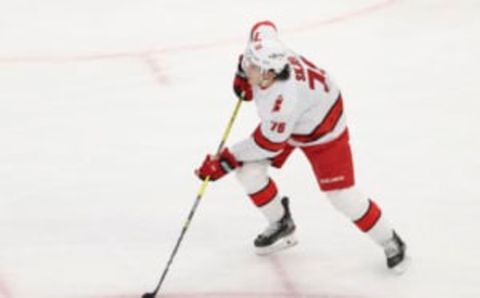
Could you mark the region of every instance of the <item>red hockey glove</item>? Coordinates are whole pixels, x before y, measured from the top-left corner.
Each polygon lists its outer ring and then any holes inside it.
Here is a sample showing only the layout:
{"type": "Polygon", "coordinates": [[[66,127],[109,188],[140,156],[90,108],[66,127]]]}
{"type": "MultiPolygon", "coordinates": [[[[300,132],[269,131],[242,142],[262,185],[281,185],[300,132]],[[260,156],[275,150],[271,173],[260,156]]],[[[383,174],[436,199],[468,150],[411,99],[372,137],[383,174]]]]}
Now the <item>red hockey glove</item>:
{"type": "Polygon", "coordinates": [[[242,67],[242,65],[243,55],[240,55],[236,74],[235,75],[233,85],[233,89],[236,95],[240,98],[245,101],[250,101],[254,98],[253,97],[252,87],[248,80],[247,76],[242,67]]]}
{"type": "Polygon", "coordinates": [[[195,174],[202,180],[209,176],[211,181],[217,180],[221,178],[233,170],[240,166],[240,164],[229,150],[226,148],[221,151],[218,157],[207,155],[200,168],[195,171],[195,174]]]}

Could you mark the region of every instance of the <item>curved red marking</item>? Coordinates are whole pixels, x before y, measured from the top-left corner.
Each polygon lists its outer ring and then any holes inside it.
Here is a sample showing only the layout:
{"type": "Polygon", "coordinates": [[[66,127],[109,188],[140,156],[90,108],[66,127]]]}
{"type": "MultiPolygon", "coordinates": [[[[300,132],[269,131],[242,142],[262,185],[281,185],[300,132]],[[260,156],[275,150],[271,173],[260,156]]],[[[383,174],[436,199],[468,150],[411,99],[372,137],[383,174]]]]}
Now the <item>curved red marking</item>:
{"type": "MultiPolygon", "coordinates": [[[[0,63],[6,63],[10,64],[19,63],[64,63],[80,61],[85,61],[109,59],[114,59],[143,58],[149,55],[155,55],[207,49],[231,45],[243,41],[243,37],[237,37],[235,38],[224,39],[213,42],[197,44],[188,44],[134,51],[124,51],[105,53],[56,56],[20,56],[0,57],[0,63]]],[[[325,19],[310,22],[290,29],[282,30],[283,33],[289,34],[306,31],[313,30],[317,28],[350,20],[354,18],[370,14],[374,12],[386,8],[399,0],[384,0],[359,9],[350,11],[325,19]]]]}

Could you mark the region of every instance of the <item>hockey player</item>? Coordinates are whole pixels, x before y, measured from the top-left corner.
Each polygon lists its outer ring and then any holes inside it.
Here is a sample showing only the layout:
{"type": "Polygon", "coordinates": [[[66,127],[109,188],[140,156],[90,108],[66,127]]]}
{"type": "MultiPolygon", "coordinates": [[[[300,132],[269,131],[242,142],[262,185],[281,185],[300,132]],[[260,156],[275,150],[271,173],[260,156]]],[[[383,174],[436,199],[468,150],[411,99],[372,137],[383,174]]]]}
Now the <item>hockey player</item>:
{"type": "Polygon", "coordinates": [[[319,186],[333,206],[342,213],[384,250],[388,268],[403,271],[406,246],[399,236],[390,226],[377,203],[363,194],[355,184],[352,157],[342,95],[338,87],[324,70],[318,68],[310,61],[286,48],[279,39],[275,25],[268,20],[253,25],[245,52],[240,57],[233,87],[237,96],[246,101],[254,101],[261,121],[252,135],[228,148],[224,148],[218,156],[208,155],[196,173],[202,180],[209,176],[212,181],[218,180],[231,171],[236,171],[236,176],[250,198],[268,220],[268,227],[258,235],[254,242],[258,254],[267,254],[296,244],[295,227],[289,207],[289,199],[281,194],[274,181],[268,174],[269,165],[280,169],[294,149],[300,149],[306,156],[316,177],[319,186]]]}

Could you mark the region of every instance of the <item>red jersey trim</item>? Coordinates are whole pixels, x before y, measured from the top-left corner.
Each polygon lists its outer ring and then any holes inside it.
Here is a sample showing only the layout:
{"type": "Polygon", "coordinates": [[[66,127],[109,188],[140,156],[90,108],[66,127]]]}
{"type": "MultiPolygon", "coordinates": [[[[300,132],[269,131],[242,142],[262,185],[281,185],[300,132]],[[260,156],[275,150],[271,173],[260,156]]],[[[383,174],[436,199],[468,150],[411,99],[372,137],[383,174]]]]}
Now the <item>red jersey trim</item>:
{"type": "Polygon", "coordinates": [[[292,134],[291,138],[296,141],[306,143],[315,141],[319,139],[334,129],[339,121],[343,113],[343,100],[341,94],[340,94],[337,99],[324,118],[320,124],[310,133],[306,135],[298,134],[292,134]]]}
{"type": "Polygon", "coordinates": [[[261,130],[261,126],[258,126],[254,132],[253,135],[254,142],[261,148],[267,151],[275,152],[279,151],[283,149],[287,143],[286,141],[282,142],[273,142],[266,138],[263,134],[261,130]]]}

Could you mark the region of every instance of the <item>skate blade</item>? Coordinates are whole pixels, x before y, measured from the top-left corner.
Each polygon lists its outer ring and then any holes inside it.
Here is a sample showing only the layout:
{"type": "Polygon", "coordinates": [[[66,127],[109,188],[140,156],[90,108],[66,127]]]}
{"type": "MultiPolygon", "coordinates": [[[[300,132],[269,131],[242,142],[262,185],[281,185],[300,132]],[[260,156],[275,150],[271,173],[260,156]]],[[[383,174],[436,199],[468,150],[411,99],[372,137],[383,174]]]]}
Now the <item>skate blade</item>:
{"type": "Polygon", "coordinates": [[[263,256],[271,254],[294,246],[298,244],[298,240],[295,235],[296,234],[292,234],[282,238],[273,244],[267,247],[255,247],[255,253],[258,255],[263,256]]]}
{"type": "Polygon", "coordinates": [[[409,266],[410,262],[410,259],[407,255],[404,260],[400,263],[394,267],[389,270],[395,274],[400,275],[404,274],[407,270],[409,266]]]}

